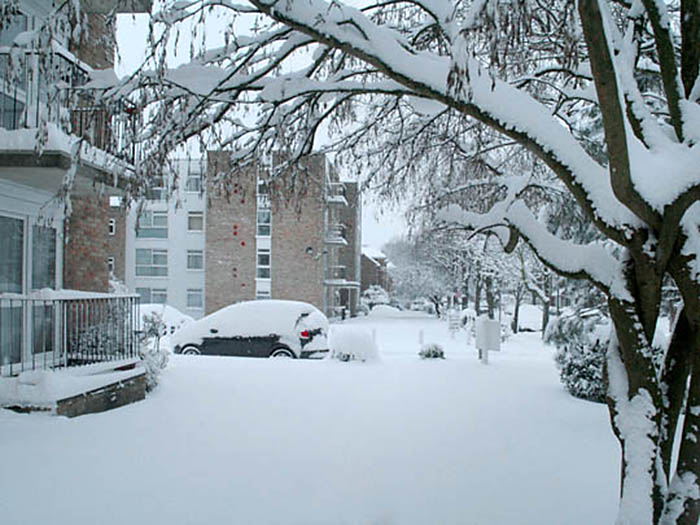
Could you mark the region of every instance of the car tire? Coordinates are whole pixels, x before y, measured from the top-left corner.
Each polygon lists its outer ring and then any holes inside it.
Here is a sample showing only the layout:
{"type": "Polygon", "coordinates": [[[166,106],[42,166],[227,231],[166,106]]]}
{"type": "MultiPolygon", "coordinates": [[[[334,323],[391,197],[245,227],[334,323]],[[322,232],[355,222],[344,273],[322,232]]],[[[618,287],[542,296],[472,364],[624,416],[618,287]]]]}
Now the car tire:
{"type": "Polygon", "coordinates": [[[182,349],[181,354],[184,355],[201,355],[201,351],[200,350],[197,346],[193,345],[187,345],[182,349]]]}
{"type": "Polygon", "coordinates": [[[296,358],[295,354],[287,347],[277,347],[272,350],[269,356],[271,358],[296,358]]]}

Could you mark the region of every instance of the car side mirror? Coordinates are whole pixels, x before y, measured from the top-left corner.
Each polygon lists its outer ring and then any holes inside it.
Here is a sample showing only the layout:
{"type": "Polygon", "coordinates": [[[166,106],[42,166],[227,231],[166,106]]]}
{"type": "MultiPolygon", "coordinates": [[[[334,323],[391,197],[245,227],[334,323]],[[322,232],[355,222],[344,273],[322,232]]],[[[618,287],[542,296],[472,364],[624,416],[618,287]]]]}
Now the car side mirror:
{"type": "Polygon", "coordinates": [[[218,334],[218,330],[213,328],[211,330],[210,328],[210,333],[216,334],[217,332],[218,334]]]}

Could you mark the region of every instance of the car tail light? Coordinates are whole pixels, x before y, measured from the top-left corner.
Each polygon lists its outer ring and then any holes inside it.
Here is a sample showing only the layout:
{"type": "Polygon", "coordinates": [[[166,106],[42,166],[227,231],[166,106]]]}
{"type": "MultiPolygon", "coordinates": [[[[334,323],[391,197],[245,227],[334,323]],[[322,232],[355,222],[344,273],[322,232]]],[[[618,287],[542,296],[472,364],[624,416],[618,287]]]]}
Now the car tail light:
{"type": "Polygon", "coordinates": [[[304,339],[307,339],[311,337],[310,333],[308,330],[304,330],[300,332],[300,337],[304,339]]]}

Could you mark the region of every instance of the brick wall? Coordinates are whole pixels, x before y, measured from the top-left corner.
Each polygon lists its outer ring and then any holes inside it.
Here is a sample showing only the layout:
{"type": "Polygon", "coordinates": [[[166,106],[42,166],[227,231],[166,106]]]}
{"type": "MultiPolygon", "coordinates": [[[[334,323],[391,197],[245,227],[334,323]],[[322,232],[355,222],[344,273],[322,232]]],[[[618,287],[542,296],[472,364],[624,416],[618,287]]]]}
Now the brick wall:
{"type": "Polygon", "coordinates": [[[207,166],[207,190],[208,202],[205,221],[206,242],[205,249],[205,306],[207,314],[233,303],[255,298],[255,275],[256,179],[255,172],[237,173],[225,187],[217,186],[212,182],[217,173],[230,171],[231,167],[227,154],[220,152],[209,152],[207,166]]]}
{"type": "Polygon", "coordinates": [[[87,14],[88,22],[88,31],[81,34],[80,42],[72,46],[71,51],[81,60],[96,69],[106,69],[114,67],[115,44],[115,39],[113,30],[107,26],[107,16],[99,14],[87,14]]]}
{"type": "Polygon", "coordinates": [[[75,195],[71,197],[72,205],[72,212],[66,223],[64,257],[64,288],[98,292],[108,292],[108,279],[107,258],[109,254],[108,227],[109,209],[107,201],[94,195],[79,196],[75,195]]]}
{"type": "Polygon", "coordinates": [[[310,188],[309,193],[305,196],[298,213],[294,205],[277,204],[273,209],[272,222],[271,272],[272,278],[272,298],[306,301],[324,311],[324,289],[323,282],[325,272],[323,250],[326,248],[324,244],[324,205],[320,188],[310,188]]]}

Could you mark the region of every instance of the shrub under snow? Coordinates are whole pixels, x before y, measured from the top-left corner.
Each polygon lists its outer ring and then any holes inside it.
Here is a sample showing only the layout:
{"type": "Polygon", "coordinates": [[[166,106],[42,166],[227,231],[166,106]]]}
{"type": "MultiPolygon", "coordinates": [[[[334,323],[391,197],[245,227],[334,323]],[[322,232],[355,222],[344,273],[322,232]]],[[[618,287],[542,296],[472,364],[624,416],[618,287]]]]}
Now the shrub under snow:
{"type": "Polygon", "coordinates": [[[423,345],[419,352],[419,356],[424,359],[445,359],[444,351],[441,345],[434,343],[429,343],[424,345],[423,345]]]}
{"type": "Polygon", "coordinates": [[[363,329],[351,326],[339,326],[335,325],[332,329],[330,340],[331,358],[339,360],[344,362],[357,360],[360,361],[371,361],[380,359],[378,349],[370,333],[363,329]]]}
{"type": "Polygon", "coordinates": [[[604,360],[609,340],[610,326],[610,321],[597,310],[587,310],[551,319],[545,334],[545,342],[556,346],[555,360],[560,372],[560,378],[565,387],[573,396],[597,402],[605,402],[606,390],[603,373],[604,360]]]}
{"type": "Polygon", "coordinates": [[[142,363],[146,371],[146,383],[147,391],[151,391],[158,385],[160,372],[167,366],[169,356],[167,350],[160,347],[160,338],[165,328],[165,324],[158,313],[142,316],[142,336],[139,342],[139,355],[142,359],[142,363]]]}

